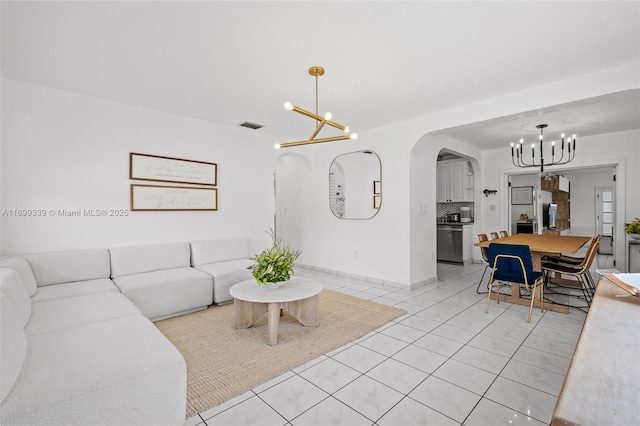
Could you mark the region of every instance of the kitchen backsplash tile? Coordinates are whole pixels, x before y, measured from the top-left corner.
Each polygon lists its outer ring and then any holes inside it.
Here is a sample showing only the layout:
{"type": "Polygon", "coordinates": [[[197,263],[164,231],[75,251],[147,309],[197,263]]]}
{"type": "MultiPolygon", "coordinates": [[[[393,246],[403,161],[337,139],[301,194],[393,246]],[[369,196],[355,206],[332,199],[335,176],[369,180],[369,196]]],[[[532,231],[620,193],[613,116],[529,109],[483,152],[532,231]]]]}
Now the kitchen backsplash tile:
{"type": "Polygon", "coordinates": [[[436,213],[437,221],[446,221],[447,214],[459,213],[461,207],[471,207],[471,216],[473,221],[475,216],[474,211],[474,202],[443,202],[441,203],[437,203],[436,213]]]}

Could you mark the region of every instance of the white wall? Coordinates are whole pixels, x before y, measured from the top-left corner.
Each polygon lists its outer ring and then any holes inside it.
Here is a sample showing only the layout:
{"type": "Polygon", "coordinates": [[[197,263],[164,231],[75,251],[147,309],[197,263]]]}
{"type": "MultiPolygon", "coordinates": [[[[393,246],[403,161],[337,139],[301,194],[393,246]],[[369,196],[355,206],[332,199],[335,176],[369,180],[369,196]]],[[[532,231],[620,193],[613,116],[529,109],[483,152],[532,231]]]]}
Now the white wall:
{"type": "Polygon", "coordinates": [[[231,128],[193,119],[3,79],[2,84],[2,154],[1,209],[129,209],[129,183],[145,183],[128,179],[129,152],[135,152],[218,163],[218,212],[132,212],[126,217],[22,217],[3,215],[1,219],[1,253],[5,254],[129,245],[173,241],[183,241],[231,236],[244,236],[257,239],[260,245],[269,241],[266,231],[273,226],[273,166],[276,156],[273,149],[273,140],[243,128],[231,128]]]}
{"type": "MultiPolygon", "coordinates": [[[[278,221],[281,233],[293,246],[302,250],[298,263],[309,266],[369,279],[376,282],[387,282],[393,285],[399,285],[408,278],[408,247],[402,241],[408,233],[408,220],[396,221],[395,217],[408,201],[408,187],[400,183],[407,180],[407,168],[401,164],[408,158],[408,143],[402,148],[400,143],[389,143],[395,138],[387,136],[384,131],[370,133],[360,132],[357,140],[319,144],[281,150],[283,156],[294,152],[302,156],[298,161],[309,165],[308,180],[296,172],[306,166],[292,164],[293,156],[286,160],[282,157],[278,162],[278,178],[288,176],[302,186],[306,197],[297,202],[291,197],[286,201],[278,199],[278,221]],[[333,159],[339,155],[369,149],[379,155],[382,171],[381,178],[383,191],[382,208],[372,219],[339,219],[330,211],[328,193],[329,169],[333,159]],[[406,232],[398,232],[398,228],[406,228],[406,232]],[[286,216],[282,209],[288,205],[286,216]],[[305,226],[300,229],[301,222],[305,226]]],[[[372,183],[367,196],[371,199],[372,183]]]]}
{"type": "Polygon", "coordinates": [[[585,235],[590,236],[596,234],[596,206],[597,202],[595,197],[596,187],[610,187],[615,188],[615,183],[613,180],[613,169],[607,172],[600,171],[596,172],[564,173],[570,182],[571,229],[572,235],[585,235]]]}
{"type": "MultiPolygon", "coordinates": [[[[315,195],[309,192],[311,166],[305,157],[295,153],[286,152],[278,158],[276,165],[276,197],[277,209],[276,220],[276,233],[283,243],[288,244],[297,249],[305,245],[306,223],[306,212],[305,207],[315,195]]],[[[303,262],[306,254],[304,251],[298,262],[303,262]]]]}

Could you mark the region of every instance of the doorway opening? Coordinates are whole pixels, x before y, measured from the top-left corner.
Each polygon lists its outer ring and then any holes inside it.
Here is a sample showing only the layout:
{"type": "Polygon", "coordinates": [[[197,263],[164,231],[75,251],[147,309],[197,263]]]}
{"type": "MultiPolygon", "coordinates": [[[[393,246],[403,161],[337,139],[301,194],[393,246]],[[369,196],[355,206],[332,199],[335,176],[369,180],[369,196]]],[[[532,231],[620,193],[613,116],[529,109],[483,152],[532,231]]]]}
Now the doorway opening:
{"type": "Polygon", "coordinates": [[[542,189],[541,179],[551,176],[560,176],[568,181],[567,203],[569,227],[562,235],[591,236],[598,234],[602,236],[597,258],[594,267],[603,268],[608,267],[612,268],[616,266],[616,218],[618,213],[620,200],[616,197],[617,185],[616,178],[617,166],[598,166],[563,170],[542,173],[518,174],[506,175],[507,185],[511,182],[511,186],[533,186],[534,199],[532,205],[528,206],[513,205],[510,198],[507,198],[507,214],[514,233],[516,224],[522,209],[528,208],[532,211],[537,222],[537,233],[543,234],[548,224],[546,206],[555,202],[550,192],[542,189]]]}
{"type": "Polygon", "coordinates": [[[475,181],[474,169],[470,159],[448,149],[441,149],[438,154],[436,165],[436,219],[437,223],[436,238],[436,259],[438,263],[470,264],[473,260],[473,253],[471,249],[472,239],[472,230],[475,217],[474,191],[475,181]]]}

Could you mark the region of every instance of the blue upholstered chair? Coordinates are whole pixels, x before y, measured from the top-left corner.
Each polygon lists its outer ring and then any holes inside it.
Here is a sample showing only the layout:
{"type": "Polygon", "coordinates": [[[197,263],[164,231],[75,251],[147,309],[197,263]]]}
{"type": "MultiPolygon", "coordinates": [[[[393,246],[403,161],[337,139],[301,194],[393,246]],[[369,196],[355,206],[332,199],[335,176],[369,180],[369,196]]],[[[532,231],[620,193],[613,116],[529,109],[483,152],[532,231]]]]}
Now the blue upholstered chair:
{"type": "Polygon", "coordinates": [[[526,291],[531,293],[531,301],[528,318],[528,322],[530,322],[532,310],[537,288],[540,287],[540,296],[541,310],[544,311],[543,294],[543,285],[544,281],[542,272],[537,272],[533,270],[533,263],[529,246],[523,245],[493,243],[489,245],[489,264],[493,267],[489,281],[489,293],[487,299],[486,312],[488,312],[491,295],[495,288],[498,304],[500,296],[500,287],[507,284],[514,283],[520,284],[526,291]]]}

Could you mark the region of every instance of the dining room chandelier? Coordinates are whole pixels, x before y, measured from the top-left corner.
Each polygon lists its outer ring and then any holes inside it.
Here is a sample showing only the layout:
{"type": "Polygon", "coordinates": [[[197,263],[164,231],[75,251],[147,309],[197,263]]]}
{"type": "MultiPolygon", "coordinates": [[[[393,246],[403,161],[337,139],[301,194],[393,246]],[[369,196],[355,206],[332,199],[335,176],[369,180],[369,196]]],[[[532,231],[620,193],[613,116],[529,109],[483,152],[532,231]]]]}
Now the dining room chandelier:
{"type": "Polygon", "coordinates": [[[316,120],[316,127],[314,131],[308,139],[294,142],[278,143],[274,144],[276,149],[303,145],[352,139],[357,139],[357,133],[349,133],[348,127],[332,121],[332,115],[329,111],[322,116],[318,115],[318,77],[324,75],[325,71],[323,67],[319,66],[313,66],[308,69],[309,74],[315,78],[315,96],[316,102],[315,107],[315,113],[303,109],[294,105],[290,102],[285,102],[284,107],[287,110],[296,112],[300,114],[316,120]],[[317,138],[319,133],[326,124],[338,129],[346,134],[331,137],[317,138]]]}
{"type": "Polygon", "coordinates": [[[535,143],[531,143],[531,160],[526,160],[523,151],[524,139],[520,139],[519,143],[511,143],[512,162],[517,167],[525,168],[536,167],[540,167],[540,172],[543,172],[545,166],[559,165],[566,164],[573,160],[575,156],[576,144],[576,135],[573,133],[572,137],[566,138],[566,158],[565,155],[565,133],[561,134],[560,158],[556,158],[555,147],[555,141],[551,141],[551,161],[545,161],[544,152],[544,145],[543,141],[544,137],[543,130],[549,126],[546,124],[540,124],[535,127],[540,129],[539,142],[539,161],[537,163],[535,151],[535,143]]]}

